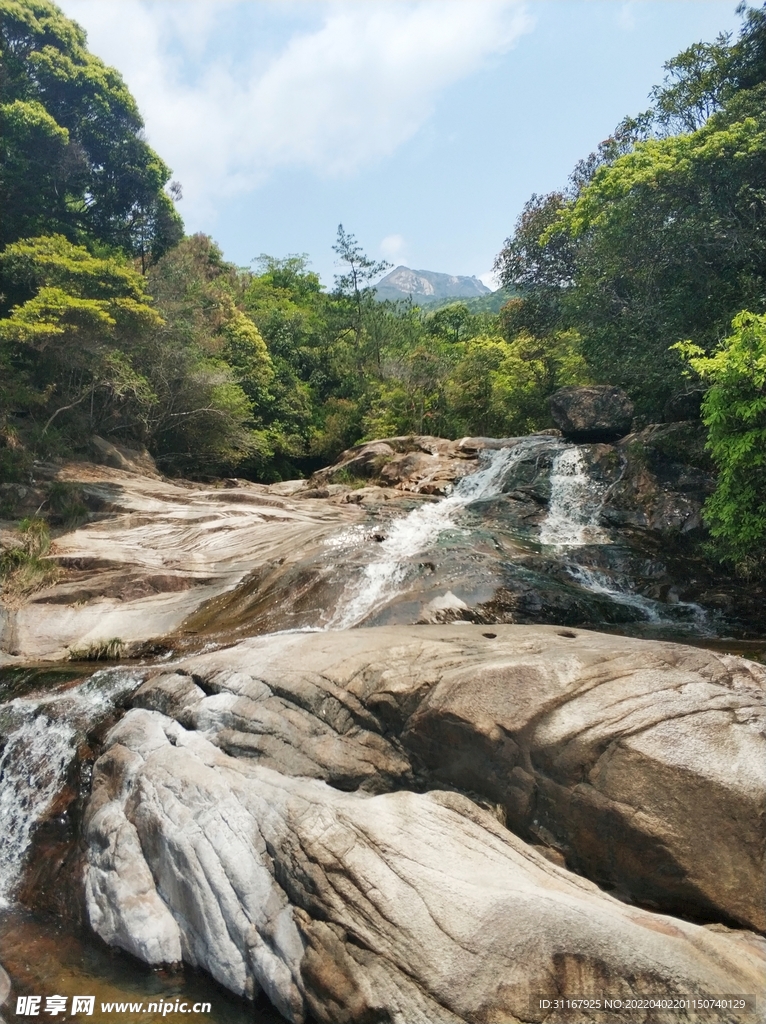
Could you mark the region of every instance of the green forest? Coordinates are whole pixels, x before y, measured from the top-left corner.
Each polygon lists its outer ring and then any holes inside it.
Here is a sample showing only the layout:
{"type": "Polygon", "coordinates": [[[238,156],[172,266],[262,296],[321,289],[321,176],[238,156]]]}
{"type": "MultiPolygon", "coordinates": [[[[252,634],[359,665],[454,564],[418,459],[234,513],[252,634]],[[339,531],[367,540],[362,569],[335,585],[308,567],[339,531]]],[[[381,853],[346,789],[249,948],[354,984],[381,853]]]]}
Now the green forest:
{"type": "Polygon", "coordinates": [[[558,192],[531,196],[494,264],[503,284],[515,296],[495,314],[457,303],[434,310],[376,300],[374,282],[387,267],[368,258],[355,236],[340,224],[333,246],[340,271],[331,290],[325,289],[303,254],[262,255],[247,269],[227,263],[213,238],[186,234],[175,206],[182,189],[144,139],[141,115],[121,76],[88,50],[84,31],[47,0],[0,0],[2,63],[0,87],[0,480],[26,480],[35,461],[85,454],[94,434],[130,447],[146,446],[164,473],[204,479],[233,475],[268,482],[307,474],[362,439],[408,434],[516,436],[552,426],[547,399],[565,384],[604,383],[622,386],[634,401],[639,423],[700,417],[719,482],[705,510],[716,556],[746,574],[766,573],[766,8],[740,7],[740,33],[696,44],[669,60],[645,112],[624,118],[609,138],[581,160],[558,192]]]}

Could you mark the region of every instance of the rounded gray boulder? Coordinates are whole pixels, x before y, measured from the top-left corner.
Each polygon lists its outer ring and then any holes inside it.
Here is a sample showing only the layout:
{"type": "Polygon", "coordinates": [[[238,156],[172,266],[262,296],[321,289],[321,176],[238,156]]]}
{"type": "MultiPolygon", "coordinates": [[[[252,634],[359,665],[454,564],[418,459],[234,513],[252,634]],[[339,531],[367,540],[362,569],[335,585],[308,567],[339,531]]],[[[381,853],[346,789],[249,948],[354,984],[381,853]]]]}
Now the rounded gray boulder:
{"type": "Polygon", "coordinates": [[[564,436],[583,441],[608,441],[624,436],[630,432],[634,411],[633,404],[627,394],[620,388],[608,385],[566,386],[551,396],[550,407],[553,420],[564,436]]]}

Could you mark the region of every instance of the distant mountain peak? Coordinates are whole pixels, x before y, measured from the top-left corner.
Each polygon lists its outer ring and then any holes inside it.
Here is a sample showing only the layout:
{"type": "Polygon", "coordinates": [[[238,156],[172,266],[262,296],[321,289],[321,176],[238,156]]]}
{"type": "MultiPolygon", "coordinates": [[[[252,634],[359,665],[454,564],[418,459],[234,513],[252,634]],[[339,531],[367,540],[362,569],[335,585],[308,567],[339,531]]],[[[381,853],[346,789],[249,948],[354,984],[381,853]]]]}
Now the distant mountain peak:
{"type": "Polygon", "coordinates": [[[416,270],[399,265],[376,284],[378,299],[402,299],[411,296],[414,302],[428,303],[449,298],[474,298],[489,294],[492,291],[474,276],[466,276],[452,275],[425,270],[416,270]]]}

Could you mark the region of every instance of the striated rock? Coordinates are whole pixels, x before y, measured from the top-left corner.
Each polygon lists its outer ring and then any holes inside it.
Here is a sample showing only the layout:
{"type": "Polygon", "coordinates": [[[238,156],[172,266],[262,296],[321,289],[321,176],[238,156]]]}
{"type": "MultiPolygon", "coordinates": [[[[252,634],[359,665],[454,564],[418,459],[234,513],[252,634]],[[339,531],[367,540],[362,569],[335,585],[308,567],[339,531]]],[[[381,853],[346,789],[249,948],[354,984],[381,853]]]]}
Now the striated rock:
{"type": "Polygon", "coordinates": [[[560,388],[550,399],[551,414],[557,427],[561,430],[564,436],[579,441],[603,441],[614,440],[630,432],[634,410],[633,405],[626,393],[619,388],[607,385],[591,385],[585,386],[560,388]]]}
{"type": "MultiPolygon", "coordinates": [[[[467,799],[455,793],[346,794],[318,780],[289,777],[248,759],[230,757],[200,734],[159,713],[136,708],[111,732],[107,751],[97,762],[85,833],[88,848],[87,901],[93,927],[102,938],[154,964],[182,959],[205,968],[225,987],[252,998],[262,989],[288,1020],[301,1024],[310,1012],[319,1022],[390,1021],[394,1024],[454,1024],[461,1021],[545,1020],[538,999],[563,993],[597,997],[673,997],[743,992],[764,994],[765,945],[754,936],[710,930],[622,904],[538,854],[467,799]]],[[[657,1024],[693,1018],[675,1010],[653,1012],[657,1024]]],[[[586,1023],[602,1017],[586,1011],[578,1019],[586,1023]]]]}
{"type": "Polygon", "coordinates": [[[145,642],[175,632],[187,618],[261,568],[289,564],[321,546],[324,537],[361,517],[352,505],[339,507],[310,500],[295,501],[256,484],[217,488],[166,480],[110,467],[76,462],[52,469],[52,482],[77,487],[96,521],[56,538],[49,557],[65,570],[58,582],[13,605],[0,601],[0,660],[65,658],[75,651],[89,654],[119,640],[125,653],[145,642]]]}
{"type": "Polygon", "coordinates": [[[150,679],[139,695],[143,706],[162,709],[227,752],[255,760],[282,773],[325,779],[342,788],[387,789],[402,785],[455,787],[501,806],[511,828],[529,841],[556,849],[574,869],[636,901],[684,915],[766,929],[763,814],[766,803],[766,740],[764,736],[766,669],[742,659],[674,644],[634,640],[556,627],[460,626],[402,627],[259,638],[178,663],[163,686],[177,689],[179,672],[209,695],[175,707],[166,699],[142,697],[161,683],[150,679]]]}
{"type": "MultiPolygon", "coordinates": [[[[228,480],[216,486],[169,481],[87,463],[35,467],[48,484],[70,488],[91,519],[85,526],[55,537],[50,557],[58,566],[56,582],[28,595],[0,594],[0,663],[29,658],[97,657],[119,650],[123,656],[144,655],[149,645],[182,648],[274,631],[350,623],[346,611],[375,573],[388,580],[369,608],[362,608],[353,624],[387,624],[462,618],[473,622],[556,623],[579,626],[617,625],[638,633],[761,635],[764,595],[755,582],[746,588],[703,557],[701,507],[715,484],[698,424],[672,423],[651,426],[616,443],[570,444],[555,436],[534,435],[518,439],[403,437],[357,446],[309,481],[291,481],[271,486],[228,480]],[[465,607],[448,610],[427,607],[450,591],[465,607]],[[449,491],[456,499],[433,514],[418,511],[449,491]],[[490,488],[461,479],[479,470],[481,479],[498,467],[490,488]]],[[[33,511],[46,501],[45,489],[22,488],[33,511]]],[[[0,529],[0,547],[19,542],[18,531],[0,529]]]]}

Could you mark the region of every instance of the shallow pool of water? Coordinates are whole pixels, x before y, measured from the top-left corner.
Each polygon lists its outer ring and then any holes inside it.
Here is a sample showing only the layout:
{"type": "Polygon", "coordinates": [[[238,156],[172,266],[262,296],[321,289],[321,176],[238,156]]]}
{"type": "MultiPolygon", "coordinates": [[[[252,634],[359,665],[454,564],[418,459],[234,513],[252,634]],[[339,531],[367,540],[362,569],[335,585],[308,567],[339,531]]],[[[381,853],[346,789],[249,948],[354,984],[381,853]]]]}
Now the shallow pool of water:
{"type": "Polygon", "coordinates": [[[10,976],[13,988],[7,1005],[0,1010],[6,1021],[20,1019],[15,1014],[17,997],[41,996],[39,1019],[111,1022],[115,1024],[153,1024],[160,1021],[203,1021],[207,1024],[284,1024],[284,1020],[263,997],[255,1006],[235,997],[219,986],[207,975],[189,968],[176,972],[152,969],[121,951],[110,949],[96,939],[83,935],[59,921],[35,916],[23,910],[12,908],[0,912],[0,961],[10,976]],[[74,996],[93,996],[96,1002],[93,1015],[70,1013],[74,996]],[[66,997],[66,1013],[52,1017],[45,1014],[46,998],[55,995],[66,997]],[[163,1006],[172,1003],[172,1010],[166,1013],[148,1009],[150,1003],[163,1006]],[[193,1010],[194,1004],[209,1004],[209,1011],[193,1010]],[[127,1004],[121,1012],[114,1004],[127,1004]],[[185,1002],[188,1010],[184,1013],[179,1009],[185,1002]]]}

